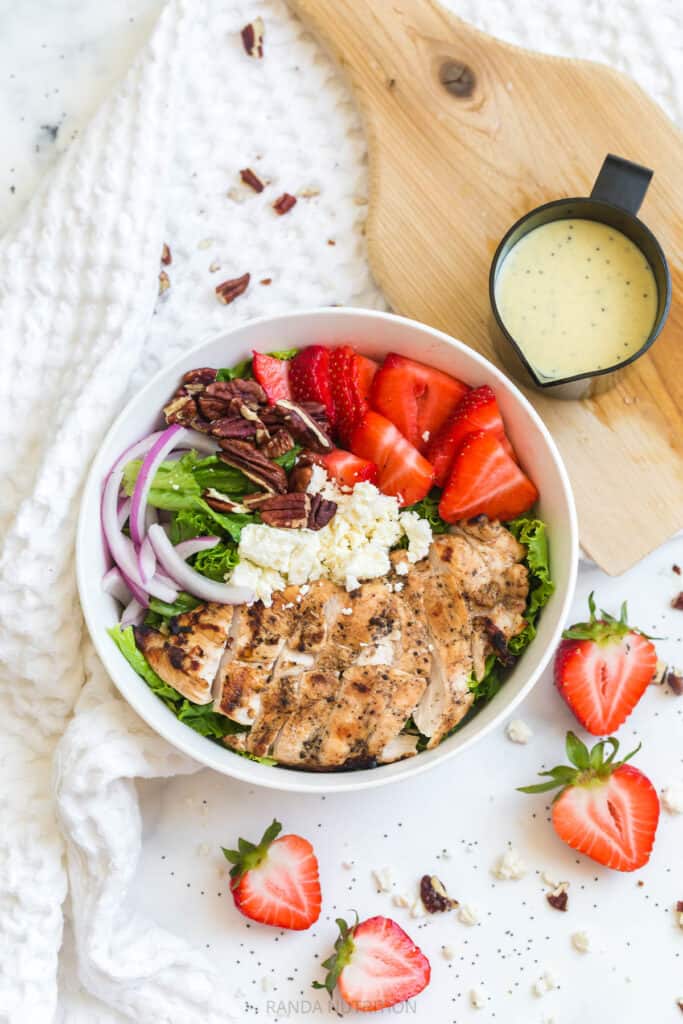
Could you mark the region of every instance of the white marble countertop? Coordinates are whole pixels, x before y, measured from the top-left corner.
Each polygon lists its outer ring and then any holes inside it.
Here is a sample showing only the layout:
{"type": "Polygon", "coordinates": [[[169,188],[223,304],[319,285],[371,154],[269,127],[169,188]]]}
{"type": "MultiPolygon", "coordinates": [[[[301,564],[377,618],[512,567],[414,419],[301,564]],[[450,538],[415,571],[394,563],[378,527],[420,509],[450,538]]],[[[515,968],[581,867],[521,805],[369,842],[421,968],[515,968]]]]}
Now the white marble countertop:
{"type": "MultiPolygon", "coordinates": [[[[683,897],[683,817],[663,813],[654,855],[645,870],[624,876],[602,870],[559,843],[547,821],[547,800],[519,795],[514,787],[533,781],[539,768],[563,761],[563,737],[574,721],[546,674],[519,712],[535,733],[528,746],[512,745],[500,730],[450,764],[402,785],[358,795],[314,797],[255,790],[207,771],[169,782],[140,784],[146,839],[130,901],[167,926],[185,932],[223,964],[244,1000],[244,1019],[295,1021],[333,1018],[326,1004],[310,987],[334,940],[334,917],[357,908],[362,916],[386,912],[408,928],[433,961],[433,983],[405,1015],[420,1022],[504,1021],[508,1024],[591,1024],[612,1016],[628,1022],[649,1018],[660,1024],[682,1020],[675,1001],[683,996],[683,930],[677,927],[672,906],[683,897]],[[253,839],[274,816],[312,840],[319,854],[326,897],[325,913],[310,934],[285,934],[247,924],[233,909],[219,845],[231,845],[240,834],[253,839]],[[439,873],[453,895],[480,908],[480,923],[470,929],[451,916],[415,920],[374,889],[371,870],[391,865],[398,890],[413,889],[424,871],[439,873]],[[491,876],[490,867],[509,842],[520,850],[530,869],[522,881],[499,883],[491,876]],[[569,913],[554,912],[544,899],[543,871],[571,882],[569,913]],[[532,994],[533,983],[548,968],[556,974],[559,987],[540,999],[532,994]],[[570,935],[579,929],[588,931],[592,949],[583,956],[571,948],[570,935]],[[469,991],[481,986],[488,997],[483,1011],[470,1008],[469,991]],[[443,945],[454,947],[455,958],[449,962],[440,954],[443,945]]],[[[0,114],[4,131],[0,177],[0,231],[19,212],[61,150],[123,71],[151,28],[161,5],[157,0],[23,0],[19,5],[0,0],[0,114]]],[[[591,566],[582,568],[573,615],[583,617],[587,593],[595,588],[600,604],[613,609],[628,597],[632,620],[666,640],[658,645],[665,660],[682,663],[683,614],[669,607],[682,584],[670,567],[683,559],[683,540],[673,540],[619,580],[610,580],[591,566]]],[[[664,688],[652,687],[620,734],[625,745],[644,741],[638,761],[659,788],[683,777],[683,702],[664,688]]],[[[681,82],[659,73],[655,61],[643,60],[641,81],[674,116],[680,113],[681,82]]],[[[648,30],[655,35],[670,32],[672,48],[682,46],[676,4],[661,2],[648,30]]],[[[97,1011],[70,991],[64,1019],[99,1020],[97,1011]]],[[[604,32],[622,32],[628,47],[632,3],[623,18],[612,4],[604,32]]],[[[557,25],[548,24],[548,48],[561,52],[557,25]]],[[[600,55],[600,39],[586,39],[586,56],[600,55]]],[[[514,39],[514,18],[502,21],[501,31],[514,39]]],[[[528,4],[533,17],[544,18],[542,3],[528,4]]],[[[472,18],[476,4],[452,4],[472,18]]]]}

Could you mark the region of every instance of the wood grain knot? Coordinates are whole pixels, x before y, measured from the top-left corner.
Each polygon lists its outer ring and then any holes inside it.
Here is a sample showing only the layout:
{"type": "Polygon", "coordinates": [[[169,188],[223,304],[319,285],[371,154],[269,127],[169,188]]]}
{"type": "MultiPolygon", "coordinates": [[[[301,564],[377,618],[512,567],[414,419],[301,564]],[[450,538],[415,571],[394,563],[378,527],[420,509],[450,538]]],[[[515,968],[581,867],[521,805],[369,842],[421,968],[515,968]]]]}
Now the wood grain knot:
{"type": "Polygon", "coordinates": [[[474,71],[467,65],[460,61],[449,59],[443,62],[439,70],[439,80],[449,93],[460,98],[467,98],[473,93],[476,83],[476,77],[474,71]]]}

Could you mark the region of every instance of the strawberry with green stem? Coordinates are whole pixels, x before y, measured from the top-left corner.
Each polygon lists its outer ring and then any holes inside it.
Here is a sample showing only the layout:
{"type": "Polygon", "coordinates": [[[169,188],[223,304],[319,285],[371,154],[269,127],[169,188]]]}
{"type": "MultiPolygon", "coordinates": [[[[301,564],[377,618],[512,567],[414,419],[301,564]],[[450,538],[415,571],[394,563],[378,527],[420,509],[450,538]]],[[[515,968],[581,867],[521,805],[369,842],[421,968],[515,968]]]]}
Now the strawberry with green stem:
{"type": "Polygon", "coordinates": [[[549,777],[550,781],[520,788],[520,792],[532,794],[543,793],[561,787],[552,804],[552,822],[558,836],[571,847],[603,865],[619,871],[632,871],[643,866],[650,858],[660,814],[659,798],[649,779],[638,769],[627,763],[640,749],[640,745],[619,762],[615,760],[620,744],[614,737],[598,741],[591,750],[572,732],[567,732],[566,749],[571,765],[562,765],[538,774],[549,777]],[[606,747],[612,748],[606,756],[606,747]]]}
{"type": "Polygon", "coordinates": [[[654,675],[657,659],[656,650],[649,636],[628,624],[626,601],[622,605],[619,620],[603,610],[598,619],[593,592],[589,597],[590,621],[576,624],[564,632],[555,660],[554,673],[557,688],[585,729],[596,736],[615,732],[623,723],[643,695],[654,675]]]}

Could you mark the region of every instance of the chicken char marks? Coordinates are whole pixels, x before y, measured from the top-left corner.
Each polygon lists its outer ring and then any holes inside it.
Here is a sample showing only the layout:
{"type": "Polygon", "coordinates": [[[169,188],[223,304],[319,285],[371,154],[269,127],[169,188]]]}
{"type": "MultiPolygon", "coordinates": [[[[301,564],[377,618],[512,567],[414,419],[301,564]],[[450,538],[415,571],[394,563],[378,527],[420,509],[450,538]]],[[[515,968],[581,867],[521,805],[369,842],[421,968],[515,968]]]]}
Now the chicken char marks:
{"type": "MultiPolygon", "coordinates": [[[[405,573],[367,582],[350,594],[325,579],[274,594],[272,607],[205,605],[172,621],[171,635],[142,627],[135,632],[138,644],[158,674],[196,704],[214,702],[214,709],[250,730],[224,737],[224,744],[252,755],[273,757],[280,764],[314,770],[349,768],[391,761],[415,753],[416,738],[401,732],[410,715],[433,747],[464,717],[474,699],[468,685],[473,674],[480,679],[487,655],[494,651],[504,657],[509,639],[522,630],[528,589],[527,570],[520,562],[525,550],[500,524],[484,520],[458,523],[452,533],[434,538],[429,556],[405,573]]],[[[399,550],[391,556],[395,566],[407,557],[399,550]]]]}

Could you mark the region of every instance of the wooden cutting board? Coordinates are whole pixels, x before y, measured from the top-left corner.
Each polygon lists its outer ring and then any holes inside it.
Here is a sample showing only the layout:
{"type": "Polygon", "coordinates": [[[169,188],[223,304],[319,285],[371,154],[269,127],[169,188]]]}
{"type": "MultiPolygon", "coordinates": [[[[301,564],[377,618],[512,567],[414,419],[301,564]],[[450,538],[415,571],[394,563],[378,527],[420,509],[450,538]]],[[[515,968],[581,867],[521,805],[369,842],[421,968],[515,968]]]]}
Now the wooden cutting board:
{"type": "Polygon", "coordinates": [[[562,196],[587,195],[608,151],[653,168],[656,173],[639,214],[658,237],[669,260],[674,288],[669,323],[649,354],[634,364],[614,390],[590,401],[568,402],[526,392],[556,438],[570,473],[578,505],[582,545],[609,574],[621,573],[683,526],[683,137],[655,104],[628,77],[600,64],[545,56],[511,46],[479,32],[428,0],[292,0],[292,6],[329,47],[348,73],[365,118],[370,158],[370,202],[367,232],[370,262],[376,279],[395,311],[448,331],[497,363],[489,330],[488,271],[497,242],[515,219],[535,206],[562,196]]]}

